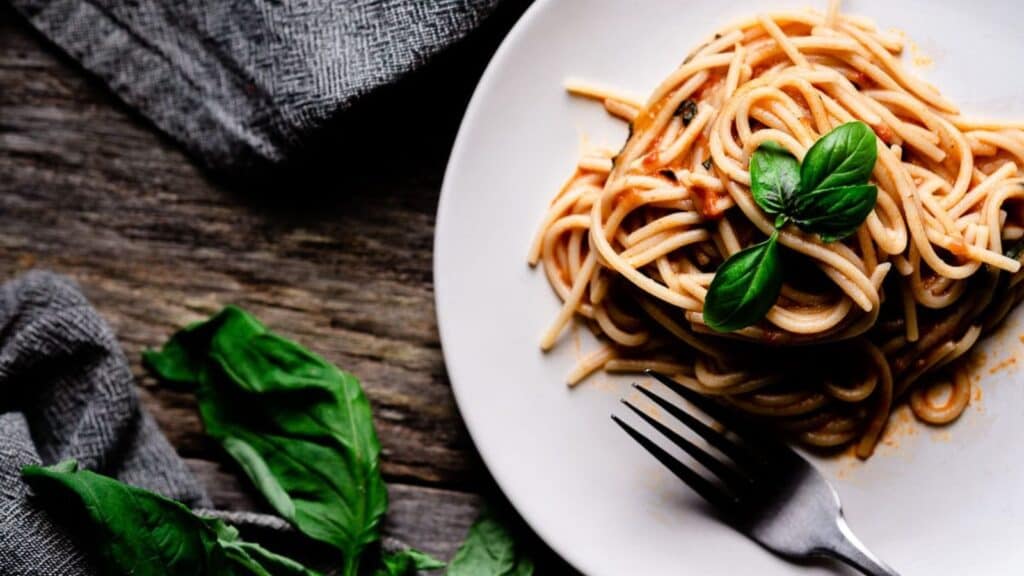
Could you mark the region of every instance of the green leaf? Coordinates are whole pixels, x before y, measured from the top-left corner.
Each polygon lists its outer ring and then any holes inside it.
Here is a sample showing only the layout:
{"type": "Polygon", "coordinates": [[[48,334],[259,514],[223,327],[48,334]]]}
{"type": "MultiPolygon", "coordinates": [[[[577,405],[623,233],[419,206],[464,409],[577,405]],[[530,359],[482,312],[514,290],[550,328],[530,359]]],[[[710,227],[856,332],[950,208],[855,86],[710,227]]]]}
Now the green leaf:
{"type": "Polygon", "coordinates": [[[374,576],[413,576],[419,571],[427,571],[440,569],[446,567],[445,563],[423,552],[413,549],[408,549],[397,552],[383,555],[381,561],[383,565],[374,572],[374,576]]]}
{"type": "Polygon", "coordinates": [[[854,121],[839,126],[818,140],[808,151],[803,160],[800,171],[801,192],[806,193],[819,189],[834,188],[844,186],[866,184],[874,168],[877,157],[876,136],[869,126],[859,121],[854,121]]]}
{"type": "Polygon", "coordinates": [[[22,475],[42,505],[50,510],[74,537],[81,539],[102,574],[131,574],[135,576],[246,576],[316,576],[316,573],[289,559],[240,540],[237,530],[218,520],[205,519],[195,515],[182,504],[159,495],[89,471],[79,471],[75,462],[71,460],[49,467],[29,466],[22,469],[22,475]]]}
{"type": "Polygon", "coordinates": [[[297,562],[289,558],[274,553],[257,544],[243,541],[235,528],[218,519],[212,518],[202,518],[203,522],[217,534],[221,546],[229,558],[235,563],[252,570],[254,574],[264,574],[287,576],[305,576],[313,573],[297,562]]]}
{"type": "Polygon", "coordinates": [[[367,545],[379,539],[379,523],[387,508],[387,493],[379,469],[380,446],[373,424],[371,409],[357,379],[295,343],[272,334],[252,316],[238,308],[228,307],[207,322],[191,326],[174,335],[161,352],[147,352],[144,362],[162,378],[182,383],[192,374],[206,433],[220,442],[274,509],[305,535],[333,546],[344,554],[344,574],[351,575],[358,571],[359,557],[367,545]]]}
{"type": "Polygon", "coordinates": [[[706,295],[703,311],[703,317],[706,324],[715,331],[730,332],[749,326],[761,320],[776,302],[782,286],[782,272],[777,240],[777,230],[767,240],[749,247],[733,255],[719,267],[706,295]]]}
{"type": "Polygon", "coordinates": [[[485,511],[471,527],[466,539],[450,563],[447,572],[447,576],[531,576],[534,571],[533,561],[519,551],[513,538],[493,515],[485,511]]]}
{"type": "Polygon", "coordinates": [[[759,146],[750,159],[749,168],[751,180],[751,192],[754,199],[764,212],[770,215],[784,214],[800,184],[800,166],[796,158],[784,148],[773,142],[765,142],[759,146]]]}
{"type": "Polygon", "coordinates": [[[830,242],[846,237],[855,232],[875,207],[877,196],[877,189],[875,185],[859,185],[820,189],[802,194],[797,198],[792,217],[793,221],[803,230],[820,235],[823,241],[830,242]]]}

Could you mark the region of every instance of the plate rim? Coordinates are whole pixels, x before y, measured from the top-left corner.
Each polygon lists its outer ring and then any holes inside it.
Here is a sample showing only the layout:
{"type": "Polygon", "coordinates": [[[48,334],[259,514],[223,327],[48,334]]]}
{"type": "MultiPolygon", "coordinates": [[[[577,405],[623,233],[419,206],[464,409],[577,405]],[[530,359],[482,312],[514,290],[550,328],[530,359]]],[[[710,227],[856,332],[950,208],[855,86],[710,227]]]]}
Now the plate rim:
{"type": "Polygon", "coordinates": [[[455,402],[474,447],[491,477],[515,511],[544,544],[581,574],[587,573],[583,570],[583,559],[574,552],[556,545],[557,539],[520,503],[515,490],[503,479],[493,472],[492,459],[487,450],[481,448],[474,418],[468,416],[461,391],[462,387],[454,373],[453,366],[445,343],[447,330],[442,311],[442,294],[447,283],[440,271],[442,259],[438,248],[447,228],[443,225],[452,209],[453,186],[451,174],[458,169],[469,126],[475,123],[483,97],[481,91],[499,72],[502,63],[518,37],[524,34],[529,24],[552,0],[535,0],[518,18],[489,59],[487,66],[477,82],[462,118],[446,164],[436,212],[432,254],[432,271],[434,283],[434,304],[438,331],[444,365],[455,402]]]}
{"type": "MultiPolygon", "coordinates": [[[[467,364],[464,360],[454,364],[451,343],[462,337],[456,336],[458,321],[457,303],[452,300],[446,308],[444,295],[457,292],[458,275],[442,276],[441,271],[453,272],[452,251],[448,251],[449,259],[442,258],[442,246],[451,246],[454,235],[453,226],[458,208],[456,174],[471,168],[471,149],[466,148],[473,132],[486,120],[481,114],[481,109],[486,107],[487,97],[494,96],[490,88],[501,76],[510,59],[522,48],[522,39],[546,12],[556,4],[556,0],[536,0],[518,19],[502,40],[477,82],[462,118],[447,161],[436,212],[432,270],[434,277],[434,301],[441,348],[453,396],[468,433],[490,475],[511,505],[542,541],[576,570],[586,574],[585,567],[600,572],[586,546],[575,546],[546,521],[550,518],[531,500],[529,491],[520,486],[515,475],[498,476],[494,471],[501,468],[502,457],[493,448],[495,441],[482,415],[474,415],[470,389],[481,382],[457,377],[468,372],[470,368],[456,369],[467,364]]],[[[998,345],[994,338],[984,338],[984,344],[998,345]]],[[[1004,0],[990,0],[998,4],[1004,0]]],[[[458,193],[465,198],[465,190],[458,193]]],[[[1024,305],[1019,308],[1024,315],[1024,305]]],[[[940,8],[946,4],[936,3],[940,8]]],[[[924,75],[929,82],[934,81],[924,75]]]]}

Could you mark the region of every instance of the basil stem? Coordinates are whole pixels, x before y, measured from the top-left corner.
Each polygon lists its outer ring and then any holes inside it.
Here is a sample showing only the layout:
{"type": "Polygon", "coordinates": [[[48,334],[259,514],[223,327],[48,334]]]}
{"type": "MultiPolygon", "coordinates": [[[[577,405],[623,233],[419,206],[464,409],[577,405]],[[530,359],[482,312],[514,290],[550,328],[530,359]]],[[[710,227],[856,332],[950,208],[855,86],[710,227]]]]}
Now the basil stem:
{"type": "Polygon", "coordinates": [[[415,576],[421,571],[437,570],[446,567],[446,564],[423,552],[413,549],[407,549],[392,553],[386,553],[381,556],[381,567],[374,572],[372,576],[415,576]]]}

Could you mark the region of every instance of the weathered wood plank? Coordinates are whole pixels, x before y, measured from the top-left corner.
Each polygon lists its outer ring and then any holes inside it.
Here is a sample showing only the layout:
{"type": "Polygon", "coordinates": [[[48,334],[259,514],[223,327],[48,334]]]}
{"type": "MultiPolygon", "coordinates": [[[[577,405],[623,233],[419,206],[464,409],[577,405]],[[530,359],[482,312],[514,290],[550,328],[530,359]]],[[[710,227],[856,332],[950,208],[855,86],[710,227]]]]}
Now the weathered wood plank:
{"type": "MultiPolygon", "coordinates": [[[[434,314],[431,258],[434,212],[448,151],[476,78],[502,34],[528,2],[514,0],[467,48],[445,57],[427,74],[363,104],[314,145],[294,166],[243,180],[220,180],[201,170],[180,149],[44,41],[6,5],[0,5],[0,280],[34,267],[47,267],[75,278],[118,335],[138,379],[143,403],[208,490],[217,508],[265,511],[265,505],[203,434],[192,395],[160,387],[139,365],[141,350],[161,344],[176,329],[233,302],[248,308],[280,334],[293,338],[360,377],[374,407],[391,501],[384,534],[444,558],[451,557],[480,508],[482,491],[493,501],[501,498],[481,467],[455,408],[443,367],[434,314]]],[[[541,574],[568,573],[567,567],[541,550],[541,574]]],[[[530,548],[544,549],[527,535],[530,548]]]]}
{"type": "MultiPolygon", "coordinates": [[[[32,266],[52,268],[78,279],[90,299],[115,329],[138,375],[140,350],[162,343],[175,329],[233,302],[244,306],[274,328],[360,376],[376,409],[388,477],[430,484],[465,484],[469,443],[456,412],[444,374],[433,310],[431,272],[433,213],[443,162],[384,172],[367,166],[380,177],[353,183],[337,180],[327,191],[333,198],[285,187],[272,192],[284,198],[278,205],[221,189],[174,146],[116,103],[106,91],[42,48],[40,40],[6,17],[0,29],[0,190],[0,275],[7,277],[32,266]]],[[[174,443],[188,457],[209,454],[189,399],[143,379],[145,403],[174,443]]]]}

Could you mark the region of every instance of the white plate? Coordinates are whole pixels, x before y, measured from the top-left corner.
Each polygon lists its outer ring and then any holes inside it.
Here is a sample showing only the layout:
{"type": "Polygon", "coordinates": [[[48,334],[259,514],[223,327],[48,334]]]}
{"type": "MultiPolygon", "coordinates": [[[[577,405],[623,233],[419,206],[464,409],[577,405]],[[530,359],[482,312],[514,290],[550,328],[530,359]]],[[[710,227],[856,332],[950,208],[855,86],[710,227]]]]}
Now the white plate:
{"type": "MultiPolygon", "coordinates": [[[[764,576],[798,571],[703,514],[697,498],[609,421],[627,382],[599,374],[572,391],[563,382],[578,352],[568,332],[552,354],[538,351],[538,338],[557,312],[558,302],[542,273],[525,265],[529,244],[549,201],[574,166],[581,134],[617,148],[626,132],[597,105],[566,96],[561,85],[567,76],[579,76],[646,94],[705,36],[734,18],[769,8],[802,8],[807,2],[680,0],[540,0],[529,9],[494,56],[468,108],[448,166],[437,219],[435,274],[439,325],[448,370],[459,407],[486,465],[519,512],[546,542],[584,573],[595,575],[732,574],[748,569],[764,576]]],[[[1014,369],[990,371],[1020,349],[1020,314],[985,345],[989,359],[979,386],[985,394],[956,425],[938,431],[897,419],[895,438],[864,465],[847,459],[816,461],[840,492],[852,527],[873,550],[906,575],[1020,574],[1024,566],[1024,461],[1018,446],[1024,437],[1024,395],[1014,369]]],[[[1024,119],[1024,43],[1018,10],[1011,1],[847,0],[843,10],[873,17],[881,27],[902,29],[935,64],[921,72],[970,114],[1024,119]]],[[[586,349],[594,342],[581,333],[579,345],[586,349]]],[[[807,568],[799,573],[825,573],[824,568],[807,568]]]]}

